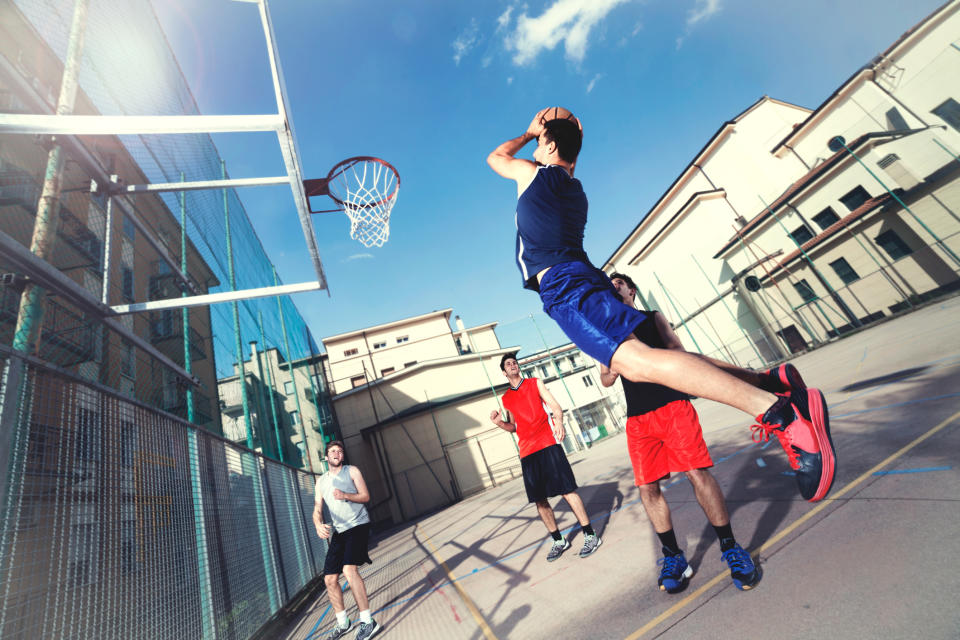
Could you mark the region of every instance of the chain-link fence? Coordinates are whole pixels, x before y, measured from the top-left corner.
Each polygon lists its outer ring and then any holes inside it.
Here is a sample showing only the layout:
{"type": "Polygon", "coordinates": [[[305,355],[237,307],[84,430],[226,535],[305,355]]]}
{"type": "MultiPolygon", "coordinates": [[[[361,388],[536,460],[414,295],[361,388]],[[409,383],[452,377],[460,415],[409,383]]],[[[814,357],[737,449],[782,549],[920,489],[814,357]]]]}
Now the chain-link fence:
{"type": "Polygon", "coordinates": [[[248,638],[322,570],[326,543],[317,536],[312,525],[313,476],[276,462],[206,432],[185,421],[33,358],[24,358],[3,347],[0,358],[3,373],[0,400],[4,429],[0,460],[0,577],[0,635],[4,638],[248,638]]]}

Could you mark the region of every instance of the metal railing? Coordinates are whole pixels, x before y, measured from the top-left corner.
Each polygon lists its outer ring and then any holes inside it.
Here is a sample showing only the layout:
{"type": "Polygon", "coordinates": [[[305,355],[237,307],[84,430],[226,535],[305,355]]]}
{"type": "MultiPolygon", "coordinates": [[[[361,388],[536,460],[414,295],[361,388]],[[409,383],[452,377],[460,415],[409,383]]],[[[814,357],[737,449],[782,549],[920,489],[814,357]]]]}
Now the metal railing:
{"type": "Polygon", "coordinates": [[[0,346],[0,431],[7,439],[0,448],[0,637],[6,639],[127,637],[229,639],[247,639],[322,570],[326,544],[316,536],[311,523],[314,476],[276,462],[199,429],[184,420],[32,358],[24,358],[0,346]]]}

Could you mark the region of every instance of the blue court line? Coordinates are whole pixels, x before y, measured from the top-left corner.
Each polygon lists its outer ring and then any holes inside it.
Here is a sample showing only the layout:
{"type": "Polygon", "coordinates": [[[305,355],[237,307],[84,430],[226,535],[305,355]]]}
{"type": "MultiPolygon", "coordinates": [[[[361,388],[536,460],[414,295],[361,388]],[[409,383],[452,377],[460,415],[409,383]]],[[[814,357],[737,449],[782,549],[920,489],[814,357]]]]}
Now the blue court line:
{"type": "Polygon", "coordinates": [[[946,470],[950,470],[952,466],[942,466],[938,467],[932,467],[911,469],[889,470],[885,470],[877,471],[872,474],[876,476],[901,474],[918,473],[946,470]]]}

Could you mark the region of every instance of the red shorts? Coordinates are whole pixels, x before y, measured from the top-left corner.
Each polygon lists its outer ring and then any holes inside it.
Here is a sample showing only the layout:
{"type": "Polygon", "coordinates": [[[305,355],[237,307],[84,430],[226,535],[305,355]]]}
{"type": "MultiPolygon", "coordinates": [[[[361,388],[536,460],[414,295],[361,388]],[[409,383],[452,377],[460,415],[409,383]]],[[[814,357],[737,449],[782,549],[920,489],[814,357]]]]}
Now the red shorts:
{"type": "Polygon", "coordinates": [[[713,463],[704,440],[697,413],[689,401],[679,400],[640,416],[629,417],[626,424],[627,443],[637,486],[648,484],[669,476],[672,472],[683,472],[695,469],[711,467],[713,463]]]}

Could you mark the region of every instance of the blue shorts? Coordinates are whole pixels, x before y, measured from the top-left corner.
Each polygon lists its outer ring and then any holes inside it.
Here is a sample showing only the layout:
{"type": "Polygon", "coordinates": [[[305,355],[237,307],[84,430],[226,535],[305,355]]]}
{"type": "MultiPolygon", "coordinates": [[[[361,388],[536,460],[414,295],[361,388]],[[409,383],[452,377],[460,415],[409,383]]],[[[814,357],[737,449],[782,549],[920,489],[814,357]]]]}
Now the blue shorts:
{"type": "Polygon", "coordinates": [[[613,355],[617,348],[630,337],[636,327],[646,320],[648,315],[622,302],[606,273],[584,262],[568,262],[555,265],[548,270],[540,284],[540,295],[544,310],[580,349],[602,364],[609,366],[613,355]]]}

